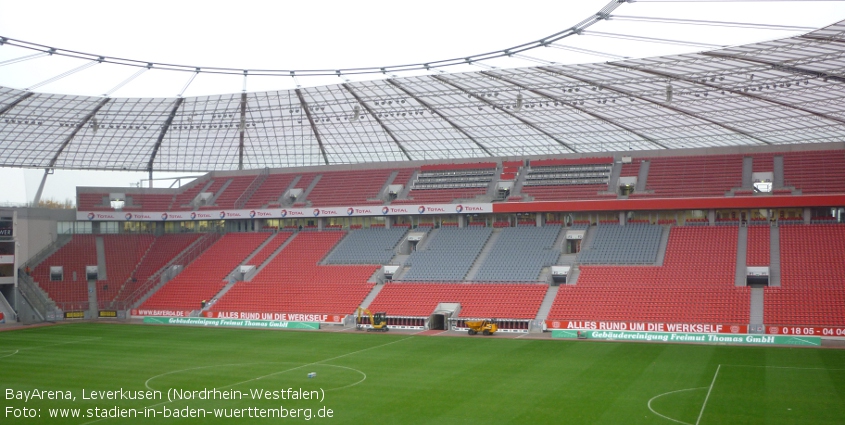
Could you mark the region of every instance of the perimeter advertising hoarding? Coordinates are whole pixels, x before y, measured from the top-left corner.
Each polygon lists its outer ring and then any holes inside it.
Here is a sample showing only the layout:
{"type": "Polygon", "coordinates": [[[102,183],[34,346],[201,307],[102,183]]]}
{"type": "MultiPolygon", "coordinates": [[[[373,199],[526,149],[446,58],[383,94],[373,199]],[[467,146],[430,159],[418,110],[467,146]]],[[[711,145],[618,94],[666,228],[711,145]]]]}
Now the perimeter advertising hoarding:
{"type": "Polygon", "coordinates": [[[708,324],[670,323],[630,322],[575,321],[558,320],[546,320],[546,329],[599,330],[628,331],[673,332],[702,333],[733,334],[744,334],[748,333],[748,325],[708,324]]]}
{"type": "Polygon", "coordinates": [[[219,326],[232,327],[256,328],[271,329],[319,329],[320,325],[318,322],[269,321],[265,320],[220,319],[199,317],[144,317],[143,323],[148,324],[162,324],[179,325],[200,326],[215,327],[219,326]]]}
{"type": "Polygon", "coordinates": [[[845,336],[845,327],[823,327],[801,326],[767,326],[765,329],[766,334],[775,335],[799,335],[822,336],[834,336],[841,337],[845,336]]]}
{"type": "Polygon", "coordinates": [[[614,341],[633,341],[711,344],[739,344],[762,345],[784,345],[821,346],[821,338],[811,336],[807,337],[737,334],[730,335],[711,333],[687,333],[653,332],[610,331],[602,330],[555,330],[551,332],[553,338],[577,338],[580,332],[581,338],[614,341]]]}
{"type": "Polygon", "coordinates": [[[189,211],[171,212],[98,211],[94,212],[82,211],[77,211],[77,220],[82,221],[178,221],[271,218],[275,219],[286,218],[352,217],[367,216],[431,215],[493,213],[493,204],[485,203],[471,203],[469,204],[430,204],[387,206],[351,206],[320,208],[253,209],[189,211]]]}
{"type": "Polygon", "coordinates": [[[231,319],[252,320],[266,320],[285,321],[308,322],[333,323],[341,323],[345,315],[337,314],[305,314],[297,313],[239,312],[205,311],[202,316],[209,318],[231,319]]]}

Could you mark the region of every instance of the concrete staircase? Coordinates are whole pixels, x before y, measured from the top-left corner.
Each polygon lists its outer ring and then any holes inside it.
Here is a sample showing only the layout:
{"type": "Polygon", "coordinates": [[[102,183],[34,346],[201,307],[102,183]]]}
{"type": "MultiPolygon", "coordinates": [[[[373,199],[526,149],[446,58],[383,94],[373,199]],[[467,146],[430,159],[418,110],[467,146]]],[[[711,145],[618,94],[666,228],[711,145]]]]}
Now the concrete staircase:
{"type": "Polygon", "coordinates": [[[536,321],[545,321],[550,311],[559,289],[559,286],[550,286],[547,291],[535,318],[536,321]]]}
{"type": "Polygon", "coordinates": [[[748,190],[753,188],[753,157],[743,157],[742,180],[742,189],[748,190]]]}
{"type": "Polygon", "coordinates": [[[781,287],[781,276],[779,232],[779,227],[773,225],[770,229],[770,254],[769,277],[769,286],[774,287],[781,287]]]}
{"type": "Polygon", "coordinates": [[[497,228],[493,230],[491,235],[487,240],[481,251],[465,277],[464,281],[474,281],[481,266],[492,250],[496,242],[501,236],[501,229],[497,228]]]}
{"type": "Polygon", "coordinates": [[[669,237],[671,230],[671,226],[663,226],[660,243],[657,256],[655,263],[656,266],[663,266],[667,250],[669,237]]]}
{"type": "MultiPolygon", "coordinates": [[[[295,234],[290,237],[281,245],[261,264],[256,266],[256,268],[249,276],[245,276],[245,281],[250,281],[264,268],[273,261],[274,258],[281,252],[296,238],[297,234],[295,234]]],[[[259,251],[257,249],[256,253],[259,251]]],[[[256,254],[254,252],[253,256],[256,254]]]]}
{"type": "Polygon", "coordinates": [[[384,288],[384,284],[375,284],[369,294],[365,298],[360,305],[361,308],[367,309],[369,306],[378,295],[383,288],[384,288]]]}
{"type": "Polygon", "coordinates": [[[746,260],[748,240],[748,229],[744,226],[739,227],[736,257],[735,286],[746,286],[747,278],[747,269],[746,260]]]}
{"type": "Polygon", "coordinates": [[[764,287],[756,287],[751,289],[750,322],[751,325],[763,325],[764,307],[764,287]]]}
{"type": "Polygon", "coordinates": [[[301,175],[294,176],[294,178],[288,186],[288,187],[283,190],[281,195],[277,200],[278,203],[283,206],[289,206],[293,203],[288,199],[285,196],[290,189],[295,188],[301,179],[301,175]]]}
{"type": "Polygon", "coordinates": [[[650,161],[642,161],[639,170],[638,174],[637,183],[635,187],[635,191],[641,193],[645,192],[646,188],[647,179],[650,166],[650,161]]]}

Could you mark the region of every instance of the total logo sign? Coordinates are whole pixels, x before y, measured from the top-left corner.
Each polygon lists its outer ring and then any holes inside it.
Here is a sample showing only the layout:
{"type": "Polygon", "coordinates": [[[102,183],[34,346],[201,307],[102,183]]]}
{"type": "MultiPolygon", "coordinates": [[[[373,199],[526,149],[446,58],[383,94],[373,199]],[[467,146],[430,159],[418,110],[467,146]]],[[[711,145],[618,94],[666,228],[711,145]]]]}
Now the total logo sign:
{"type": "MultiPolygon", "coordinates": [[[[383,215],[387,215],[390,211],[390,208],[386,206],[384,207],[383,207],[381,211],[383,215]]],[[[91,214],[93,214],[92,212],[91,214]]]]}
{"type": "Polygon", "coordinates": [[[458,213],[465,212],[469,213],[470,212],[484,212],[484,208],[477,206],[468,205],[466,206],[460,204],[455,207],[456,212],[458,213]]]}
{"type": "Polygon", "coordinates": [[[280,213],[281,218],[285,218],[288,214],[288,211],[286,209],[282,209],[280,213]]]}
{"type": "Polygon", "coordinates": [[[272,213],[263,211],[258,211],[252,210],[248,213],[251,218],[260,217],[272,217],[273,215],[272,213]]]}
{"type": "Polygon", "coordinates": [[[351,215],[355,214],[360,215],[371,215],[375,214],[374,210],[369,208],[355,208],[351,207],[347,209],[347,215],[351,215]]]}
{"type": "Polygon", "coordinates": [[[218,214],[220,215],[220,219],[231,218],[244,218],[246,213],[247,212],[242,213],[237,211],[222,211],[218,214]]]}
{"type": "Polygon", "coordinates": [[[443,207],[436,206],[432,206],[428,205],[430,206],[419,206],[418,209],[419,214],[432,213],[445,213],[446,209],[443,207]]]}
{"type": "Polygon", "coordinates": [[[165,221],[168,219],[168,214],[166,212],[161,214],[161,219],[165,221]]]}
{"type": "Polygon", "coordinates": [[[153,218],[152,214],[148,213],[136,213],[134,214],[130,213],[126,213],[124,217],[126,221],[127,220],[153,220],[153,218]]]}
{"type": "Polygon", "coordinates": [[[213,218],[212,214],[200,212],[199,213],[195,212],[190,213],[190,218],[191,220],[200,219],[211,219],[213,218]]]}
{"type": "Polygon", "coordinates": [[[96,217],[95,213],[91,212],[90,211],[87,215],[88,220],[92,220],[96,217]]]}
{"type": "Polygon", "coordinates": [[[313,213],[314,217],[323,216],[338,216],[342,214],[342,209],[320,209],[318,208],[313,210],[313,213]]]}

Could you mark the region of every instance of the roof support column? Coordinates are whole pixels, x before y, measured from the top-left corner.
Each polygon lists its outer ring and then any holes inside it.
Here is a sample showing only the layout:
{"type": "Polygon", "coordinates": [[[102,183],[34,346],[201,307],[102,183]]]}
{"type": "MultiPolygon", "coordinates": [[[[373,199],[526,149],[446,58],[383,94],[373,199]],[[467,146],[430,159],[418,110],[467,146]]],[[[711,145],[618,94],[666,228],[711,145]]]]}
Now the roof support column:
{"type": "Polygon", "coordinates": [[[565,148],[573,153],[577,153],[577,150],[562,140],[528,120],[523,118],[512,112],[502,108],[498,108],[496,104],[482,97],[473,96],[472,92],[440,76],[435,75],[434,78],[444,84],[460,90],[465,93],[493,108],[502,112],[532,129],[533,130],[553,140],[565,148]]]}
{"type": "Polygon", "coordinates": [[[0,110],[0,115],[2,115],[16,106],[23,101],[35,94],[32,92],[28,92],[0,110]]]}
{"type": "Polygon", "coordinates": [[[494,155],[483,145],[462,128],[439,111],[426,102],[419,98],[407,89],[396,82],[392,79],[387,79],[386,81],[393,86],[400,90],[420,104],[445,121],[477,146],[489,156],[493,157],[494,155]]]}
{"type": "Polygon", "coordinates": [[[44,173],[34,199],[33,200],[33,207],[38,207],[41,200],[42,193],[45,186],[48,175],[53,174],[53,169],[47,168],[44,173]]]}
{"type": "MultiPolygon", "coordinates": [[[[564,76],[571,79],[595,86],[599,86],[628,97],[633,98],[668,109],[673,111],[708,123],[745,136],[765,144],[770,144],[769,142],[758,138],[748,133],[738,129],[698,115],[672,105],[667,102],[656,102],[647,98],[630,92],[605,85],[590,80],[547,68],[541,67],[544,71],[564,76]]],[[[657,144],[665,150],[666,146],[657,144]]]]}
{"type": "Polygon", "coordinates": [[[174,105],[167,119],[163,125],[160,133],[154,146],[148,162],[147,171],[148,169],[150,182],[149,183],[150,187],[152,187],[153,169],[154,162],[163,140],[172,123],[179,108],[185,99],[180,97],[175,100],[174,105]]]}
{"type": "Polygon", "coordinates": [[[329,165],[329,161],[325,149],[323,145],[322,140],[312,116],[309,107],[302,94],[301,90],[297,88],[295,91],[299,99],[301,106],[305,112],[306,116],[309,121],[312,131],[314,134],[323,157],[325,165],[329,165]]]}
{"type": "Polygon", "coordinates": [[[247,95],[244,91],[241,96],[240,109],[240,117],[239,146],[238,153],[239,157],[238,164],[238,170],[243,170],[244,142],[245,138],[246,118],[246,113],[247,95]]]}
{"type": "Polygon", "coordinates": [[[394,134],[384,123],[378,116],[358,95],[346,82],[340,85],[345,88],[367,112],[373,118],[400,149],[408,160],[413,160],[407,151],[394,134]]]}
{"type": "MultiPolygon", "coordinates": [[[[523,84],[506,77],[486,71],[482,71],[481,74],[502,81],[520,88],[521,89],[552,100],[560,102],[564,105],[615,127],[626,131],[654,145],[664,148],[666,147],[656,141],[632,128],[605,117],[597,113],[589,111],[588,109],[571,104],[563,100],[536,89],[533,89],[523,84]]],[[[545,70],[545,68],[539,68],[545,70]]]]}

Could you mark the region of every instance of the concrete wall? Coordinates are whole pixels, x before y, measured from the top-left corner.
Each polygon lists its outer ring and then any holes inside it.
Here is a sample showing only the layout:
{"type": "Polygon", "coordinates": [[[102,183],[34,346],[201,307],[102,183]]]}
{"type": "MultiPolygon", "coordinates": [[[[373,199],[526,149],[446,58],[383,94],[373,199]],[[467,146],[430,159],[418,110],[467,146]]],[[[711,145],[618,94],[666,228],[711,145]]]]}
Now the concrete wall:
{"type": "Polygon", "coordinates": [[[18,264],[21,264],[57,239],[58,221],[76,221],[76,210],[64,209],[29,208],[5,208],[0,211],[0,215],[11,216],[16,213],[15,240],[21,246],[17,246],[18,264]]]}

